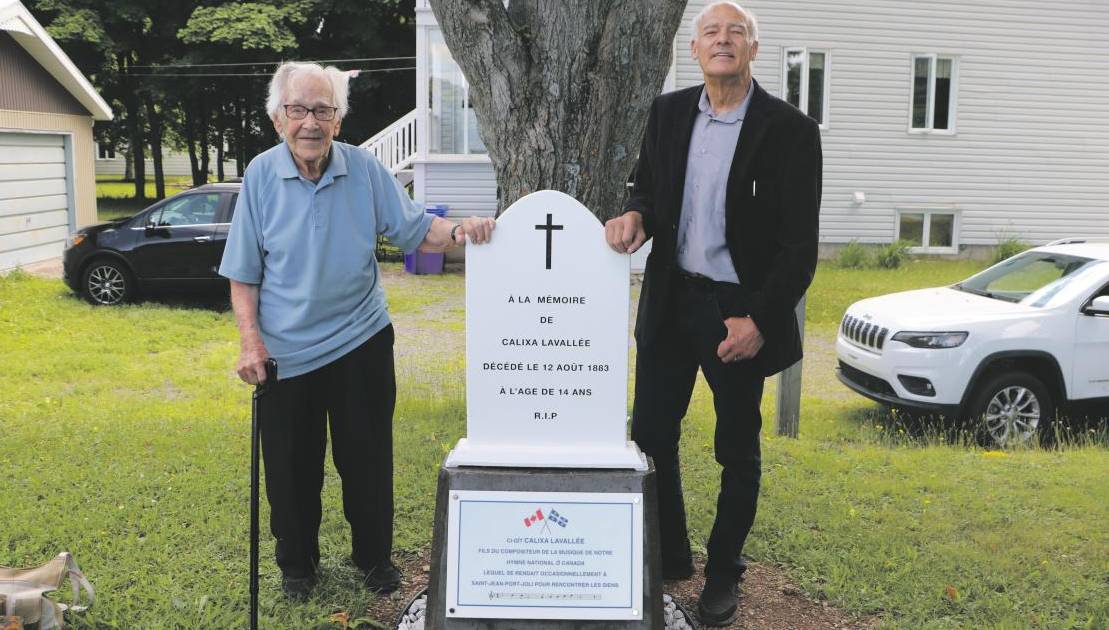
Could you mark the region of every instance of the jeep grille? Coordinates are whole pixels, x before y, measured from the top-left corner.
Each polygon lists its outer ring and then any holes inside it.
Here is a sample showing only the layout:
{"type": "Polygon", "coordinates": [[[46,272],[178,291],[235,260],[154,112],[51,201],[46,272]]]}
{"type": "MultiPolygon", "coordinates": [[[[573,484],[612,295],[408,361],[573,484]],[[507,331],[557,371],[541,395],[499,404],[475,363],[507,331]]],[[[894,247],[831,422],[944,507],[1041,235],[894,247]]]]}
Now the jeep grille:
{"type": "Polygon", "coordinates": [[[888,329],[846,314],[841,324],[840,332],[847,339],[856,345],[875,351],[881,351],[889,333],[888,329]]]}

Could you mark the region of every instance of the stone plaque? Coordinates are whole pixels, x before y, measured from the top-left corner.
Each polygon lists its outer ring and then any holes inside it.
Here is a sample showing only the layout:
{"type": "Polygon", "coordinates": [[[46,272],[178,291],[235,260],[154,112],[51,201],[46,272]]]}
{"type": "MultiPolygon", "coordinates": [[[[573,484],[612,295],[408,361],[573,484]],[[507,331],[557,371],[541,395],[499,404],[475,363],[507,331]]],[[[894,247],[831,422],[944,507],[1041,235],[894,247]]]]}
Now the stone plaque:
{"type": "Polygon", "coordinates": [[[641,493],[522,492],[452,490],[448,516],[448,547],[446,591],[446,616],[470,618],[631,620],[643,619],[643,508],[641,493]]]}
{"type": "Polygon", "coordinates": [[[490,243],[466,251],[467,409],[467,435],[448,456],[447,465],[610,468],[646,469],[645,457],[626,438],[628,382],[629,258],[608,248],[601,222],[577,200],[556,191],[538,191],[519,200],[501,215],[490,243]]]}

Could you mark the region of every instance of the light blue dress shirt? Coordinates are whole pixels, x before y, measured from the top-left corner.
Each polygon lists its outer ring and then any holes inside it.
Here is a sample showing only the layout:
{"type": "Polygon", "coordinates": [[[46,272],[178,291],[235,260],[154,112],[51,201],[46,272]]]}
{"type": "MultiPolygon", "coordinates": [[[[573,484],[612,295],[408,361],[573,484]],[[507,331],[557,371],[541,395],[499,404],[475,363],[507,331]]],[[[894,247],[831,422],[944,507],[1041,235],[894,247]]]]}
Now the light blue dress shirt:
{"type": "Polygon", "coordinates": [[[300,176],[287,144],[283,142],[254,158],[245,172],[219,273],[232,280],[259,285],[259,327],[268,352],[278,361],[280,379],[297,376],[327,365],[362,344],[390,323],[374,251],[379,233],[408,253],[416,249],[428,232],[432,218],[416,205],[395,179],[369,152],[338,141],[331,145],[330,162],[317,183],[300,176]]]}
{"type": "Polygon", "coordinates": [[[743,121],[754,89],[750,89],[739,107],[718,116],[712,109],[706,90],[702,89],[699,107],[691,136],[677,239],[678,265],[686,271],[703,275],[718,281],[739,283],[725,238],[725,208],[727,183],[733,158],[737,148],[743,121]]]}

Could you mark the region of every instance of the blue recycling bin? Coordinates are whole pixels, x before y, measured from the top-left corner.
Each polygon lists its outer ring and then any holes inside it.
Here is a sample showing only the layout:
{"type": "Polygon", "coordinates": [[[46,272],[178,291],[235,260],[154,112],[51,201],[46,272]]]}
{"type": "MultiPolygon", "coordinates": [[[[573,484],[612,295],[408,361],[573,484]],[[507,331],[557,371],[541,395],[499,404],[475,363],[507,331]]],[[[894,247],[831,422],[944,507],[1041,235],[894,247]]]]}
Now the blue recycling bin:
{"type": "MultiPolygon", "coordinates": [[[[421,275],[428,274],[438,274],[443,271],[444,253],[428,253],[416,251],[404,256],[405,272],[421,275]]],[[[447,210],[447,205],[441,204],[430,204],[425,206],[425,212],[440,217],[445,217],[447,210]]]]}

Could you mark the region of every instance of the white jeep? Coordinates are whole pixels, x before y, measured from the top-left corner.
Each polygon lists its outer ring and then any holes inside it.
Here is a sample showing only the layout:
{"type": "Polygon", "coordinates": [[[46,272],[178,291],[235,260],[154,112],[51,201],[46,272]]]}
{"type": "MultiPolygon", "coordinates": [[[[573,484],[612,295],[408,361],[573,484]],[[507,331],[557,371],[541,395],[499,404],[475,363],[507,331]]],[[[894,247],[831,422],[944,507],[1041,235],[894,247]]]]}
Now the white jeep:
{"type": "Polygon", "coordinates": [[[896,408],[982,422],[975,427],[985,442],[999,446],[1012,445],[1045,435],[1060,406],[1078,402],[1109,410],[1109,243],[1067,239],[1020,253],[952,286],[902,292],[861,300],[848,307],[837,336],[838,378],[848,387],[869,398],[896,408]]]}

